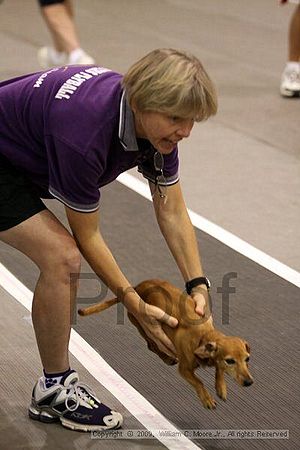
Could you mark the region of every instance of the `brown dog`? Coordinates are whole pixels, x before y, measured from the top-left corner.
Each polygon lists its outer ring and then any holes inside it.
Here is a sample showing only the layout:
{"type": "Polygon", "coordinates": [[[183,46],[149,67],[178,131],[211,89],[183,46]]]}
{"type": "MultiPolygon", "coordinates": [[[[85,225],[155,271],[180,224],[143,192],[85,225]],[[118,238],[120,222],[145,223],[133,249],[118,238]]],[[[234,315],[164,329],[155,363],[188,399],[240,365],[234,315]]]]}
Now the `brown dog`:
{"type": "MultiPolygon", "coordinates": [[[[227,396],[226,382],[224,377],[225,373],[229,374],[242,386],[249,386],[254,382],[248,370],[248,365],[250,350],[248,343],[239,337],[226,336],[214,328],[211,317],[207,318],[200,318],[194,311],[195,306],[192,298],[168,282],[160,280],[146,280],[139,284],[135,289],[144,302],[157,306],[179,320],[178,326],[174,329],[162,323],[163,329],[173,343],[176,349],[178,360],[172,358],[159,350],[156,344],[146,334],[135,317],[128,312],[129,318],[147,342],[149,349],[157,354],[168,365],[179,363],[179,374],[194,387],[201,401],[205,408],[212,409],[216,407],[216,402],[206,389],[201,381],[194,373],[196,368],[200,366],[212,366],[216,367],[215,382],[216,391],[221,400],[226,400],[227,396]]],[[[80,315],[87,315],[105,310],[120,301],[116,298],[78,311],[80,315]]]]}

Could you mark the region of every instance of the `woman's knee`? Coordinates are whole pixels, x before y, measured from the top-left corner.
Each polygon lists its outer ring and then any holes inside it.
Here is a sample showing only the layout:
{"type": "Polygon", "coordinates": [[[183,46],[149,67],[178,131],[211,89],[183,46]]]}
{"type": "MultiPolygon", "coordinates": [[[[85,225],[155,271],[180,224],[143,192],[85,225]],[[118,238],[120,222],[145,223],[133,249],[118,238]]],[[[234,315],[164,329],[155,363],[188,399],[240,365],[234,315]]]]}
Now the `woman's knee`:
{"type": "Polygon", "coordinates": [[[70,279],[70,274],[77,274],[80,272],[81,260],[81,255],[79,250],[74,239],[71,237],[60,241],[48,251],[48,254],[45,254],[43,260],[42,267],[40,267],[42,271],[54,272],[58,275],[66,276],[70,279]]]}
{"type": "Polygon", "coordinates": [[[80,272],[81,260],[81,255],[79,250],[74,240],[74,244],[71,248],[66,248],[66,250],[61,257],[61,262],[65,268],[66,272],[69,273],[73,274],[77,274],[80,272]]]}

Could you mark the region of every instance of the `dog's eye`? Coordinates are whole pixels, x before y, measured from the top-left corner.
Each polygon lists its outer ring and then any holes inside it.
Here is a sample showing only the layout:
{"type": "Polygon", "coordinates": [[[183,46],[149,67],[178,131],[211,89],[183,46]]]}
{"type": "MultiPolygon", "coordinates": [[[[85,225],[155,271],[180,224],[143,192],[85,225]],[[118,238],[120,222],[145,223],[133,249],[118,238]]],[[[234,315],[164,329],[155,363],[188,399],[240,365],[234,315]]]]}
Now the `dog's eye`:
{"type": "Polygon", "coordinates": [[[249,362],[250,358],[249,356],[244,360],[247,362],[249,362]]]}
{"type": "Polygon", "coordinates": [[[233,359],[227,358],[229,359],[225,359],[225,361],[228,365],[232,365],[235,364],[235,360],[233,359]]]}

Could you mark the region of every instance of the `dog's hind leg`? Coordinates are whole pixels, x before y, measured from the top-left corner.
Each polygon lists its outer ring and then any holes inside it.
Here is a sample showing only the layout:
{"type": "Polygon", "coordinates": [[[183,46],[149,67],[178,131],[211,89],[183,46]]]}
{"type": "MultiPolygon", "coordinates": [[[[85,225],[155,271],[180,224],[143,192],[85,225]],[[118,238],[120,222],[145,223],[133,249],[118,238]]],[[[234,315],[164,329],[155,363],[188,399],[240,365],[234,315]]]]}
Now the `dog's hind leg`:
{"type": "Polygon", "coordinates": [[[137,320],[132,314],[128,313],[128,317],[131,322],[138,330],[140,334],[145,340],[147,344],[149,350],[155,353],[163,360],[165,364],[170,365],[174,365],[178,363],[177,359],[173,358],[159,350],[159,349],[156,343],[148,337],[144,330],[141,326],[137,320]]]}
{"type": "Polygon", "coordinates": [[[165,364],[170,365],[174,365],[178,363],[177,359],[173,358],[170,356],[160,351],[156,343],[147,337],[147,345],[149,350],[155,353],[162,359],[165,364]]]}

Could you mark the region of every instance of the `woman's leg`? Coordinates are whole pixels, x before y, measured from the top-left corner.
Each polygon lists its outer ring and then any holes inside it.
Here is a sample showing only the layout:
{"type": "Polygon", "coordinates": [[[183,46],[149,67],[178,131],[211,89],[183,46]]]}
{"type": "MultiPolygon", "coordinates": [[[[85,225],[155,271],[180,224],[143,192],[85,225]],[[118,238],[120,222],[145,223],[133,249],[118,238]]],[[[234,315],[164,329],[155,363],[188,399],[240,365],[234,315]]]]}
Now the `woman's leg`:
{"type": "Polygon", "coordinates": [[[71,326],[72,312],[76,295],[77,277],[71,274],[78,274],[80,270],[80,254],[73,238],[67,230],[49,210],[43,210],[20,224],[6,231],[0,232],[0,240],[19,250],[33,261],[40,268],[40,275],[35,289],[32,310],[32,318],[39,351],[43,366],[46,372],[51,373],[63,372],[69,368],[68,347],[71,326]]]}

